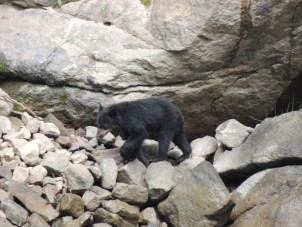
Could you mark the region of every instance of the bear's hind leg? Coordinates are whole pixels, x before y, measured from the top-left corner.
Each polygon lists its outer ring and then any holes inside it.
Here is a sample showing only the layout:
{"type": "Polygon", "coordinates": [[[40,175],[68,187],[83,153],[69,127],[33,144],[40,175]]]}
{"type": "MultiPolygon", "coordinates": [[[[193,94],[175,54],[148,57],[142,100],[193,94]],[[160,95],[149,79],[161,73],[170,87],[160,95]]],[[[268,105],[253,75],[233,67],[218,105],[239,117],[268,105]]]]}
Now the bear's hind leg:
{"type": "Polygon", "coordinates": [[[183,152],[183,155],[176,159],[176,163],[178,163],[178,164],[186,159],[190,157],[192,150],[190,145],[183,132],[184,131],[180,131],[180,132],[176,134],[176,135],[173,139],[174,144],[180,148],[183,152]]]}
{"type": "Polygon", "coordinates": [[[149,160],[150,163],[153,162],[161,161],[166,159],[170,143],[173,137],[173,136],[166,132],[165,133],[161,133],[160,138],[159,136],[159,141],[157,157],[153,158],[149,160]]]}

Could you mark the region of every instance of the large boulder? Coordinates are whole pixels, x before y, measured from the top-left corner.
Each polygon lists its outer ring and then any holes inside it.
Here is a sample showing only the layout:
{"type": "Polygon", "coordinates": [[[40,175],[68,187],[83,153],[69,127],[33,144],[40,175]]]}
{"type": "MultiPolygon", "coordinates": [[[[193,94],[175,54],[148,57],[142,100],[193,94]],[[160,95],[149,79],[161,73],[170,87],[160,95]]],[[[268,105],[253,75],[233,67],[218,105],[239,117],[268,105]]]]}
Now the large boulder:
{"type": "Polygon", "coordinates": [[[298,185],[292,188],[272,201],[266,203],[259,207],[255,207],[242,215],[230,226],[234,227],[257,226],[269,227],[272,226],[300,226],[302,222],[302,218],[300,214],[301,207],[302,185],[301,180],[298,185]]]}
{"type": "Polygon", "coordinates": [[[217,158],[214,163],[214,166],[218,172],[225,175],[234,176],[237,174],[239,176],[250,174],[260,169],[272,166],[278,166],[280,162],[288,161],[297,164],[302,163],[302,155],[301,151],[302,143],[302,111],[294,111],[272,118],[267,118],[258,126],[246,140],[244,143],[230,151],[226,151],[217,158]]]}
{"type": "Polygon", "coordinates": [[[231,198],[230,194],[212,165],[208,162],[204,161],[192,170],[187,172],[183,177],[181,182],[175,186],[173,190],[170,193],[167,199],[158,204],[158,209],[162,217],[173,226],[180,227],[203,226],[222,226],[228,219],[233,204],[231,198]]]}
{"type": "MultiPolygon", "coordinates": [[[[252,213],[256,210],[261,210],[261,207],[272,203],[279,198],[288,193],[299,184],[300,184],[302,177],[302,166],[288,166],[284,167],[264,170],[255,174],[250,177],[239,186],[232,194],[233,199],[236,204],[232,211],[231,215],[231,219],[235,220],[242,215],[243,216],[248,215],[248,213],[252,213]]],[[[271,220],[272,222],[274,218],[271,220]]],[[[279,208],[283,209],[282,207],[279,208]]]]}
{"type": "Polygon", "coordinates": [[[181,107],[186,119],[186,128],[190,137],[203,135],[216,128],[219,123],[234,116],[242,123],[249,124],[255,123],[255,119],[262,119],[273,109],[278,98],[284,90],[301,71],[301,22],[302,8],[299,0],[287,1],[247,1],[243,3],[237,0],[226,1],[220,0],[211,1],[201,0],[188,1],[182,0],[165,1],[153,0],[149,6],[137,1],[82,0],[78,2],[68,2],[60,9],[52,8],[19,10],[7,4],[0,5],[0,69],[1,87],[13,97],[19,100],[25,100],[32,109],[43,113],[52,112],[63,122],[83,125],[92,122],[92,111],[97,108],[100,101],[107,104],[130,99],[154,96],[163,96],[181,107]],[[11,83],[3,82],[13,78],[21,78],[32,83],[30,84],[19,81],[11,83]],[[49,87],[31,82],[39,82],[56,87],[49,87]]]}

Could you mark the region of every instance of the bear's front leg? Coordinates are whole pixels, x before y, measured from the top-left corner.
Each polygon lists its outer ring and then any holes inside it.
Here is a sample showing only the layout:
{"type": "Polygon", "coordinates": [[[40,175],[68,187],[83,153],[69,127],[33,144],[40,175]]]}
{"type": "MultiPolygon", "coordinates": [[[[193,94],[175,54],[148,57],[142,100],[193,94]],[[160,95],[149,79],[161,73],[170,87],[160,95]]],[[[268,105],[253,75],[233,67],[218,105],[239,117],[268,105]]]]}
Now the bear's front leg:
{"type": "Polygon", "coordinates": [[[146,139],[148,135],[145,129],[139,128],[137,128],[133,133],[128,136],[128,138],[124,144],[121,148],[120,152],[123,159],[123,163],[126,164],[131,161],[135,160],[139,151],[140,147],[144,140],[145,139],[146,139]]]}

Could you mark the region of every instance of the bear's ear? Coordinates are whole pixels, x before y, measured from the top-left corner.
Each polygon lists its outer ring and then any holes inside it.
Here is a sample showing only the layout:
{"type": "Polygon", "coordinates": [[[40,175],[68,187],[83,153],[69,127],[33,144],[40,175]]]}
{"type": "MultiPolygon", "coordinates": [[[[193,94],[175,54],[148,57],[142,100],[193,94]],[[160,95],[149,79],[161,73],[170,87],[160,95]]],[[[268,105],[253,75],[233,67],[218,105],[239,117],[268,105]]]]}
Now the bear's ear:
{"type": "Polygon", "coordinates": [[[111,109],[113,110],[110,110],[109,115],[110,117],[114,117],[118,114],[117,113],[115,109],[111,109]]]}

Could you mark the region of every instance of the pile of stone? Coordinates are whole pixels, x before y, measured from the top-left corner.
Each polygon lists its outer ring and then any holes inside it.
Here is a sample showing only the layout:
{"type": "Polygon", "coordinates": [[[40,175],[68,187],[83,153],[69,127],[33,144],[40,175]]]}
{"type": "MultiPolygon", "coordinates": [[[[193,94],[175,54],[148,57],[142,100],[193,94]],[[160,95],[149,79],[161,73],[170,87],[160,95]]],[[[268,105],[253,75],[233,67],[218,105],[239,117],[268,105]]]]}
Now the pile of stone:
{"type": "MultiPolygon", "coordinates": [[[[173,166],[169,161],[156,162],[149,165],[136,160],[124,165],[118,149],[125,143],[122,138],[109,133],[103,138],[97,138],[97,127],[91,126],[77,130],[65,128],[62,123],[50,114],[43,120],[32,116],[26,112],[19,113],[12,110],[13,106],[8,102],[0,99],[0,222],[3,226],[78,227],[91,226],[95,227],[108,226],[195,226],[245,226],[248,222],[261,226],[281,226],[302,223],[298,214],[301,207],[299,201],[302,189],[302,140],[302,111],[291,112],[271,119],[267,119],[254,129],[245,126],[233,119],[224,122],[217,128],[215,138],[208,136],[191,141],[192,156],[177,166],[173,166]],[[234,191],[226,186],[234,185],[238,180],[243,183],[234,191]],[[262,225],[264,214],[267,225],[262,225]],[[290,220],[284,218],[288,216],[294,218],[290,220]]],[[[146,139],[140,152],[152,156],[156,151],[158,142],[146,139]]],[[[171,143],[169,154],[170,159],[180,157],[181,151],[171,143]]]]}

